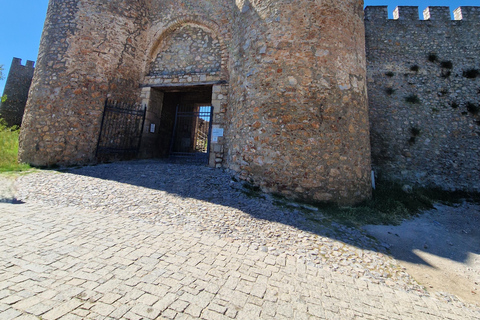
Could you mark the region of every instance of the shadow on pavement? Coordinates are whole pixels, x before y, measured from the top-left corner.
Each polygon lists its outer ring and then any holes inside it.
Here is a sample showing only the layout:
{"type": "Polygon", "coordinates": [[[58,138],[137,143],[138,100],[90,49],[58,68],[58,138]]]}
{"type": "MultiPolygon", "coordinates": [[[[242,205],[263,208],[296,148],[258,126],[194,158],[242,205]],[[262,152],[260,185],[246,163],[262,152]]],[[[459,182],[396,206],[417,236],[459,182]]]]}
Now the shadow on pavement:
{"type": "Polygon", "coordinates": [[[442,221],[442,233],[437,227],[439,222],[434,219],[421,228],[414,222],[408,220],[406,227],[398,229],[388,226],[367,226],[364,231],[352,228],[330,220],[317,211],[312,211],[294,203],[287,206],[280,206],[275,204],[275,199],[268,195],[253,195],[249,190],[242,187],[242,183],[232,180],[231,175],[222,170],[214,169],[199,165],[171,163],[159,160],[142,160],[138,161],[119,162],[71,169],[65,170],[72,174],[85,176],[114,181],[145,188],[164,191],[185,198],[191,198],[238,209],[255,218],[282,223],[306,231],[322,236],[332,238],[360,248],[378,251],[389,254],[395,258],[413,263],[431,266],[429,263],[414,253],[414,249],[425,250],[425,246],[429,247],[429,253],[460,262],[467,261],[469,253],[480,254],[480,238],[478,230],[480,230],[480,212],[473,212],[466,221],[469,225],[470,233],[460,232],[452,227],[452,222],[457,221],[459,217],[452,217],[449,224],[448,219],[442,221]],[[455,244],[465,241],[465,245],[448,245],[448,239],[441,239],[450,233],[455,237],[455,244]],[[421,238],[429,238],[428,243],[424,242],[421,238]],[[403,250],[395,250],[403,246],[403,250]]]}

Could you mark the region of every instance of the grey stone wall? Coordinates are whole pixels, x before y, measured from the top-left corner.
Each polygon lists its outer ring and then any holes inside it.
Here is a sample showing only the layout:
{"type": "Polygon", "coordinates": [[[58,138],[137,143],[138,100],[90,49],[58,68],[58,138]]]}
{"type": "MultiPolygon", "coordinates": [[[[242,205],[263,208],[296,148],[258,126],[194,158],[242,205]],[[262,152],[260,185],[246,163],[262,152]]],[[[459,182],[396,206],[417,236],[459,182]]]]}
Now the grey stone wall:
{"type": "Polygon", "coordinates": [[[398,7],[395,11],[393,20],[387,19],[387,6],[365,8],[368,89],[373,167],[384,176],[409,183],[451,189],[480,190],[480,120],[479,116],[480,98],[480,7],[460,7],[454,11],[455,20],[451,21],[449,7],[429,7],[424,12],[424,20],[418,20],[418,7],[398,7]]]}
{"type": "Polygon", "coordinates": [[[0,118],[3,118],[9,126],[19,126],[21,125],[25,107],[27,101],[29,89],[31,84],[34,72],[34,62],[27,60],[26,64],[22,66],[21,59],[17,58],[13,58],[5,86],[3,94],[7,96],[7,100],[0,104],[0,118]]]}

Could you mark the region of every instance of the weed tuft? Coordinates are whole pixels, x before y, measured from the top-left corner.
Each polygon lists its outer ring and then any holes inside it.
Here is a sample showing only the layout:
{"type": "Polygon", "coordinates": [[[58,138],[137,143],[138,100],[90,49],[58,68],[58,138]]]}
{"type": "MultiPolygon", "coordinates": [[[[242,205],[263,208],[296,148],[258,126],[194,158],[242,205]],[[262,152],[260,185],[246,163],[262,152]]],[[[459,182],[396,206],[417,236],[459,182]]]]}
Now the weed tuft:
{"type": "Polygon", "coordinates": [[[447,78],[451,76],[451,71],[447,70],[448,71],[442,71],[441,73],[441,77],[446,79],[447,78]]]}
{"type": "Polygon", "coordinates": [[[413,94],[410,95],[406,97],[405,96],[405,101],[408,103],[415,104],[419,104],[420,102],[420,100],[417,95],[413,94]]]}
{"type": "Polygon", "coordinates": [[[391,71],[389,71],[384,74],[388,77],[393,77],[394,75],[395,74],[391,71]]]}
{"type": "Polygon", "coordinates": [[[410,130],[411,135],[414,136],[418,136],[420,134],[421,130],[415,127],[412,127],[410,130]]]}
{"type": "Polygon", "coordinates": [[[448,69],[452,69],[453,67],[453,63],[450,61],[442,61],[440,64],[441,68],[448,69]]]}
{"type": "Polygon", "coordinates": [[[32,167],[26,164],[18,164],[18,148],[19,128],[16,126],[10,127],[9,128],[4,120],[0,118],[0,172],[17,171],[23,171],[28,170],[32,167]]]}
{"type": "Polygon", "coordinates": [[[395,91],[396,90],[390,87],[389,87],[385,89],[386,94],[388,95],[392,95],[395,91]]]}
{"type": "Polygon", "coordinates": [[[475,115],[479,113],[480,109],[479,106],[474,104],[475,103],[469,102],[466,105],[467,111],[475,115]]]}
{"type": "Polygon", "coordinates": [[[473,79],[480,75],[480,71],[476,69],[470,69],[463,71],[463,76],[466,78],[473,79]]]}

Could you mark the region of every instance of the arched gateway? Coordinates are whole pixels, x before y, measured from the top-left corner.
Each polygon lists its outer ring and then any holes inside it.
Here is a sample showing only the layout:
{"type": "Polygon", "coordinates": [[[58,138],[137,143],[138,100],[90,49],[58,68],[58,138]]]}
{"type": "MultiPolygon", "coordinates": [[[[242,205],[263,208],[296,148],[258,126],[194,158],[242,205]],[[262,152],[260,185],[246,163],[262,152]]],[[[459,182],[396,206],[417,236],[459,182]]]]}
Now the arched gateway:
{"type": "Polygon", "coordinates": [[[97,161],[95,156],[105,99],[142,103],[148,107],[140,152],[141,157],[177,156],[203,153],[210,166],[230,168],[241,178],[260,186],[263,190],[305,199],[343,203],[356,203],[370,196],[370,153],[366,90],[363,8],[359,1],[255,0],[139,0],[105,1],[73,0],[51,1],[49,6],[36,69],[21,133],[20,159],[36,165],[67,164],[83,164],[97,161]],[[184,121],[181,112],[199,116],[184,121]]]}

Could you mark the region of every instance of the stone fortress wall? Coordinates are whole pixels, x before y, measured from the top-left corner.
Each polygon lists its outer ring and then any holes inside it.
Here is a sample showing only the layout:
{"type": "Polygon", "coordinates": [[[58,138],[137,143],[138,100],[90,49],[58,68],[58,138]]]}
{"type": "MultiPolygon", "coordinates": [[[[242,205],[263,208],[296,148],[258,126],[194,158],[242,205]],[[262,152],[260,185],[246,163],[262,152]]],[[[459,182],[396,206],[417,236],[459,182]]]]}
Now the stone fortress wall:
{"type": "MultiPolygon", "coordinates": [[[[104,97],[142,102],[148,106],[146,130],[155,123],[164,128],[161,118],[170,117],[175,99],[188,102],[209,92],[214,110],[213,127],[225,131],[212,148],[209,165],[231,168],[241,178],[260,186],[263,190],[298,198],[353,203],[371,197],[370,153],[366,90],[363,8],[361,1],[349,0],[315,2],[306,0],[128,0],[114,1],[72,0],[58,1],[50,0],[37,66],[20,138],[20,160],[37,165],[94,163],[104,97]]],[[[150,134],[145,131],[144,155],[161,140],[162,130],[150,134]]]]}
{"type": "Polygon", "coordinates": [[[35,62],[28,60],[25,65],[22,65],[22,60],[18,58],[13,58],[5,86],[3,94],[7,96],[7,100],[0,104],[0,118],[3,118],[9,126],[19,126],[21,125],[25,107],[27,101],[29,88],[31,84],[34,72],[34,68],[35,62]]]}
{"type": "Polygon", "coordinates": [[[225,131],[211,147],[210,166],[229,168],[240,178],[259,186],[265,191],[313,201],[331,201],[343,204],[357,203],[371,196],[371,162],[370,135],[373,148],[374,168],[394,178],[423,183],[451,182],[447,176],[462,172],[460,187],[476,189],[478,185],[478,119],[473,106],[478,105],[478,92],[473,89],[480,78],[463,77],[463,71],[478,68],[478,35],[477,8],[462,8],[463,21],[452,21],[445,18],[444,9],[431,9],[431,22],[412,19],[414,8],[399,7],[399,20],[387,20],[385,7],[369,7],[363,14],[363,1],[253,0],[125,0],[114,1],[72,0],[50,1],[35,74],[20,136],[20,160],[36,165],[93,163],[105,98],[143,103],[148,107],[141,152],[143,158],[165,155],[176,103],[208,103],[214,107],[213,127],[225,131]],[[418,102],[406,103],[403,97],[416,94],[418,102]],[[367,83],[370,97],[370,124],[367,104],[367,83]],[[431,53],[438,58],[433,62],[427,61],[431,53]],[[467,37],[462,30],[473,30],[467,37]],[[445,65],[446,60],[452,62],[451,68],[445,65]],[[157,129],[150,132],[153,123],[157,129]]]}
{"type": "Polygon", "coordinates": [[[451,20],[449,7],[429,7],[423,12],[424,20],[419,20],[417,7],[398,7],[394,12],[394,19],[388,19],[387,6],[366,7],[365,16],[369,106],[373,168],[385,176],[409,183],[453,189],[473,190],[480,191],[480,7],[460,7],[454,11],[454,20],[451,20]]]}

